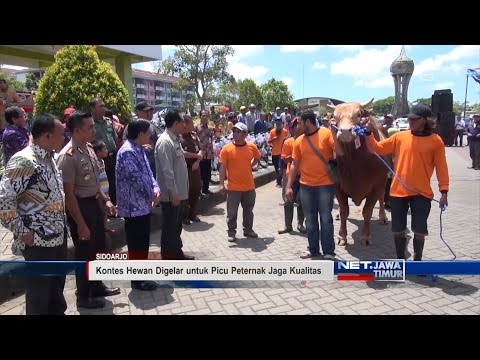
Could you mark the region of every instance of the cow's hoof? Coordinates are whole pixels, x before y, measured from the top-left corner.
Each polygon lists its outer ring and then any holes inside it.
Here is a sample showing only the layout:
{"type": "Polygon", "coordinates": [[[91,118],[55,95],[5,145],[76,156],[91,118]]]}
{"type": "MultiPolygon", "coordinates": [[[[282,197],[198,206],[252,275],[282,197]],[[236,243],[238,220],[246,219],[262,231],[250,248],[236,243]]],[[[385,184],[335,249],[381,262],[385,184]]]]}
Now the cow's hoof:
{"type": "Polygon", "coordinates": [[[336,221],[340,220],[340,214],[341,213],[337,212],[335,218],[335,220],[338,220],[336,221]]]}
{"type": "Polygon", "coordinates": [[[383,216],[385,217],[379,217],[379,220],[380,224],[384,225],[388,224],[389,221],[387,216],[383,216]]]}
{"type": "Polygon", "coordinates": [[[361,243],[366,246],[371,245],[372,245],[372,243],[371,236],[361,236],[361,243]]]}
{"type": "Polygon", "coordinates": [[[337,244],[340,246],[346,246],[347,244],[347,242],[346,237],[338,236],[337,244]]]}

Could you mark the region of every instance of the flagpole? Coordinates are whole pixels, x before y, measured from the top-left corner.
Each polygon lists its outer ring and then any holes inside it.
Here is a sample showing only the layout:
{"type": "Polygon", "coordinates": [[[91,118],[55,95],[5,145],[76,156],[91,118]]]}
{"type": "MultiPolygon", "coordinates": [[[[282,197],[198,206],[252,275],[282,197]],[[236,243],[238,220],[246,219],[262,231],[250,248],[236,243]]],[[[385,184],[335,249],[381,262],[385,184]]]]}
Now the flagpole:
{"type": "Polygon", "coordinates": [[[467,74],[465,93],[464,109],[463,120],[465,120],[466,116],[466,109],[467,101],[468,85],[468,81],[469,75],[467,74]]]}

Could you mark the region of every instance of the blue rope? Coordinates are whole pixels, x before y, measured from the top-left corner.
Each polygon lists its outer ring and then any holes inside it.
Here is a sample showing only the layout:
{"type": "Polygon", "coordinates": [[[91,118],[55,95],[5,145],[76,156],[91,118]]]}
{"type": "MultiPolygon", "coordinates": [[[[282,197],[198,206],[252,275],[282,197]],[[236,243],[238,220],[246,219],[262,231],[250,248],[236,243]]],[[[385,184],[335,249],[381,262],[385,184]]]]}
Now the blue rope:
{"type": "MultiPolygon", "coordinates": [[[[395,172],[389,165],[380,155],[375,152],[373,153],[387,168],[405,188],[409,190],[414,193],[422,196],[422,194],[417,191],[406,184],[395,172]]],[[[447,206],[445,206],[440,209],[439,224],[440,222],[440,238],[449,250],[453,256],[452,261],[456,259],[456,255],[447,242],[443,239],[443,227],[442,216],[443,212],[447,210],[447,206]]],[[[353,132],[361,136],[366,136],[366,128],[362,126],[357,125],[353,127],[353,132]]],[[[339,130],[334,124],[330,125],[338,130],[339,130]]],[[[436,202],[440,203],[437,199],[431,199],[436,202]]]]}

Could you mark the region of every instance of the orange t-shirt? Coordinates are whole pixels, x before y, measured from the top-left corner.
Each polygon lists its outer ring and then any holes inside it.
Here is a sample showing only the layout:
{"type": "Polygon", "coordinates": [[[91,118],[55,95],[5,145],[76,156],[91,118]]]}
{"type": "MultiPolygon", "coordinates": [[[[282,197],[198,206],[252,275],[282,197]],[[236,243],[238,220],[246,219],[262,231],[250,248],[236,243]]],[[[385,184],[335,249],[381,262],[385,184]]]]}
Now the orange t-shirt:
{"type": "MultiPolygon", "coordinates": [[[[327,172],[325,163],[313,152],[305,137],[305,134],[298,137],[295,141],[293,149],[293,159],[299,161],[300,183],[309,186],[318,186],[331,185],[333,184],[327,172]]],[[[313,134],[309,136],[312,143],[319,151],[325,160],[328,161],[332,159],[335,145],[333,136],[331,130],[321,127],[313,134]]]]}
{"type": "Polygon", "coordinates": [[[250,142],[246,142],[246,144],[240,146],[230,143],[223,147],[220,153],[220,163],[225,166],[228,185],[227,186],[228,190],[239,191],[250,191],[255,189],[255,187],[251,165],[253,159],[258,160],[260,157],[260,153],[256,145],[250,142]]]}
{"type": "MultiPolygon", "coordinates": [[[[436,133],[429,136],[415,136],[409,131],[403,131],[395,134],[387,139],[377,142],[373,136],[368,136],[369,143],[374,150],[380,155],[385,155],[394,153],[395,159],[395,172],[403,181],[406,185],[426,197],[432,199],[434,195],[430,184],[434,166],[435,168],[438,181],[439,191],[449,191],[449,177],[447,164],[445,154],[445,147],[443,141],[436,133]]],[[[389,194],[394,197],[405,197],[418,195],[404,186],[395,176],[394,176],[389,194]]]]}
{"type": "MultiPolygon", "coordinates": [[[[283,127],[280,133],[276,139],[271,142],[272,146],[272,155],[281,155],[282,143],[283,145],[284,140],[288,135],[288,131],[285,129],[283,127]]],[[[272,129],[270,132],[269,137],[269,142],[271,138],[272,139],[277,136],[276,133],[276,129],[272,129]]]]}
{"type": "MultiPolygon", "coordinates": [[[[284,160],[293,154],[293,148],[295,140],[293,137],[290,137],[285,140],[282,147],[281,154],[281,159],[284,160]]],[[[286,172],[287,178],[290,171],[291,163],[292,162],[288,162],[286,168],[286,172]]]]}

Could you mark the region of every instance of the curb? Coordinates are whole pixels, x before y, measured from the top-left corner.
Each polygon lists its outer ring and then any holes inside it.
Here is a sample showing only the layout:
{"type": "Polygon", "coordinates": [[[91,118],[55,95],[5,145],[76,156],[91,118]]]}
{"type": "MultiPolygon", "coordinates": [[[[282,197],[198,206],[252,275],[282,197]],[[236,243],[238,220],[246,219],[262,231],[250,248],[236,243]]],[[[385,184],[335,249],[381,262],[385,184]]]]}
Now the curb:
{"type": "MultiPolygon", "coordinates": [[[[14,296],[18,296],[24,292],[25,284],[25,276],[6,275],[0,277],[0,304],[14,296]]],[[[121,248],[126,245],[126,237],[122,219],[110,219],[107,227],[116,230],[112,233],[106,233],[106,242],[108,251],[113,251],[121,248]]],[[[212,193],[201,197],[198,204],[198,211],[200,215],[211,208],[222,203],[226,200],[225,196],[220,195],[217,185],[212,185],[210,189],[212,193]]],[[[255,187],[257,188],[275,180],[276,176],[274,169],[270,167],[254,174],[255,187]]],[[[151,232],[161,229],[162,221],[161,208],[158,207],[153,209],[152,213],[151,228],[151,232]]],[[[71,241],[68,243],[67,258],[74,259],[74,247],[71,241]]]]}

